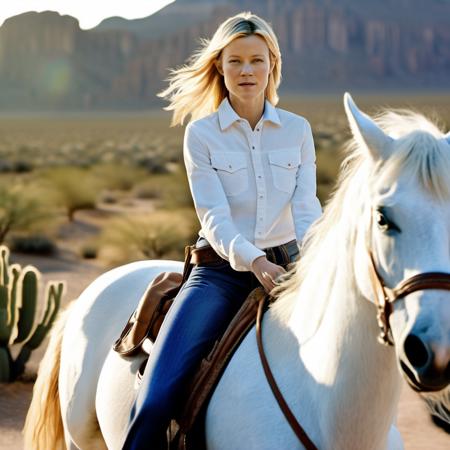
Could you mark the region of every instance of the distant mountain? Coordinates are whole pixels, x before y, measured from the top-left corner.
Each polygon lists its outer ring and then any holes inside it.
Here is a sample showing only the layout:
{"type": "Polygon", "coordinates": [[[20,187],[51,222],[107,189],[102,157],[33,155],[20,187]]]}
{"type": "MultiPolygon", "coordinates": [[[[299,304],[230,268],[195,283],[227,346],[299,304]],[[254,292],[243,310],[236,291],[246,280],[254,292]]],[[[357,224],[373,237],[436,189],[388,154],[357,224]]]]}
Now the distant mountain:
{"type": "Polygon", "coordinates": [[[119,18],[109,18],[92,30],[81,30],[76,19],[53,12],[27,13],[7,19],[0,28],[0,110],[45,109],[145,108],[161,102],[155,95],[165,84],[169,69],[181,65],[199,44],[199,37],[211,37],[220,22],[239,11],[251,10],[271,22],[279,39],[283,57],[283,78],[281,92],[309,91],[314,92],[348,89],[450,89],[450,0],[331,0],[244,0],[238,1],[214,0],[178,0],[149,17],[130,21],[119,18]]]}
{"type": "Polygon", "coordinates": [[[95,29],[95,31],[101,31],[110,30],[131,32],[145,39],[157,39],[177,32],[190,26],[206,21],[212,16],[216,6],[228,4],[227,0],[177,0],[176,2],[168,5],[154,14],[145,18],[133,20],[128,20],[118,17],[114,17],[103,20],[95,29]]]}

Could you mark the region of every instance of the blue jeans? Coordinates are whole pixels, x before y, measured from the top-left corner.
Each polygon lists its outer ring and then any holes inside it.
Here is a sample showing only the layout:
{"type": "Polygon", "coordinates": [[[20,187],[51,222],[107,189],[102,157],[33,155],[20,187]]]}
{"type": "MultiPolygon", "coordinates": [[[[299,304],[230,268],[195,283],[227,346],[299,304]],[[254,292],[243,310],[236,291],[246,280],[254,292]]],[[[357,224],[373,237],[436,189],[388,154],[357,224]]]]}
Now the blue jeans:
{"type": "MultiPolygon", "coordinates": [[[[226,259],[218,262],[194,266],[187,281],[183,284],[164,321],[153,347],[144,372],[139,393],[133,406],[123,450],[157,450],[166,448],[166,431],[171,418],[180,406],[179,401],[183,388],[197,367],[202,358],[206,356],[215,341],[224,331],[250,292],[260,284],[253,272],[240,272],[233,270],[226,259]]],[[[280,252],[277,248],[266,250],[267,258],[271,261],[286,267],[286,262],[292,262],[298,257],[298,249],[295,240],[288,248],[280,252]]],[[[196,245],[201,245],[205,238],[199,238],[196,245]]]]}

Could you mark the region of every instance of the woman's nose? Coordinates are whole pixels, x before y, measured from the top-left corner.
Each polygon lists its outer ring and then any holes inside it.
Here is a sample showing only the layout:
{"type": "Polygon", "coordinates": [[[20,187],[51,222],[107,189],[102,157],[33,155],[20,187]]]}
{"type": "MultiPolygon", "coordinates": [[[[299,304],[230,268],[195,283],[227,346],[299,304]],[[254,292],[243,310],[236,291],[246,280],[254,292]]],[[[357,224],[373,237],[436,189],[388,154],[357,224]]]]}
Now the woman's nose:
{"type": "Polygon", "coordinates": [[[242,69],[242,73],[252,73],[253,71],[251,64],[247,63],[245,64],[243,64],[242,69]]]}

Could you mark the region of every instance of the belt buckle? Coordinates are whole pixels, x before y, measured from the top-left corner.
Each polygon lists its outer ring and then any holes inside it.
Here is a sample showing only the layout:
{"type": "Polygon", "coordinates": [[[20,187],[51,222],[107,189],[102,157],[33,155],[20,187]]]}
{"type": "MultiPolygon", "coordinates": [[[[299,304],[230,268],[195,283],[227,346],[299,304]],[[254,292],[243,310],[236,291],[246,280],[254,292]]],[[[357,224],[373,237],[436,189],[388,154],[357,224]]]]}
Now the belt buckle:
{"type": "Polygon", "coordinates": [[[296,250],[298,250],[297,242],[295,239],[288,242],[274,247],[270,247],[264,250],[269,260],[272,259],[274,263],[278,265],[285,266],[292,263],[291,258],[290,250],[294,245],[296,250]],[[281,261],[277,261],[277,254],[280,257],[281,261]],[[269,256],[270,253],[270,258],[269,256]]]}

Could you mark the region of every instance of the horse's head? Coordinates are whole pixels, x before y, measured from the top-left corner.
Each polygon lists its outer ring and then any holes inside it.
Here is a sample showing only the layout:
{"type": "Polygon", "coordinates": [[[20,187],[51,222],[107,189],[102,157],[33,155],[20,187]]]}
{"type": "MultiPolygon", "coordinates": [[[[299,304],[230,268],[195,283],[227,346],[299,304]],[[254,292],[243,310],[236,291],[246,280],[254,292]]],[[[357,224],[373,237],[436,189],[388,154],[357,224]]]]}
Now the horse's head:
{"type": "Polygon", "coordinates": [[[366,298],[378,305],[380,324],[385,341],[393,340],[402,372],[412,387],[420,391],[438,391],[448,386],[450,381],[450,136],[442,134],[436,126],[419,114],[387,112],[375,121],[359,110],[347,93],[344,98],[345,108],[355,141],[360,150],[352,155],[359,159],[360,185],[359,203],[361,222],[356,226],[355,243],[355,278],[359,289],[366,298]]]}

